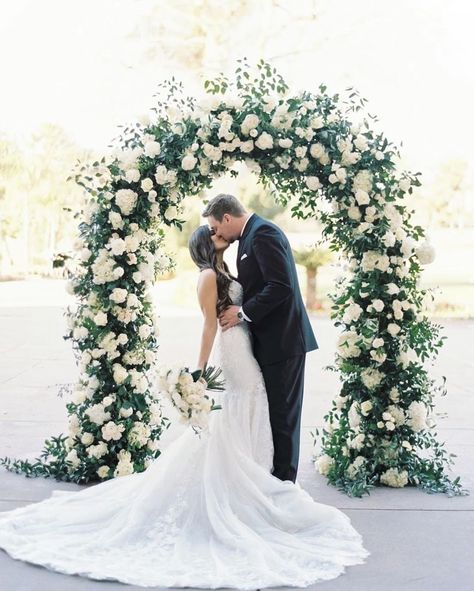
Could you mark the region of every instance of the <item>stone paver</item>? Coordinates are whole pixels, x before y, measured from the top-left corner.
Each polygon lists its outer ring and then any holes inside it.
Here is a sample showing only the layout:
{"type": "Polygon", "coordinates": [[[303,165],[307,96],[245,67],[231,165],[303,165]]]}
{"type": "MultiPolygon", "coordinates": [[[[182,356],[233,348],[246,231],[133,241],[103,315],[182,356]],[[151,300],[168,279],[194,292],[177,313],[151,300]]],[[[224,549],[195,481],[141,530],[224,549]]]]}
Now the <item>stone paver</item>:
{"type": "MultiPolygon", "coordinates": [[[[334,580],[315,585],[314,589],[337,591],[447,590],[467,591],[473,588],[474,570],[472,551],[474,540],[474,496],[449,499],[444,495],[429,495],[415,489],[394,490],[381,487],[362,499],[351,499],[326,484],[326,480],[314,472],[310,459],[313,451],[311,429],[321,424],[332,397],[338,388],[338,377],[321,369],[332,361],[337,332],[327,318],[312,317],[312,322],[321,348],[308,356],[299,483],[318,501],[336,506],[347,513],[362,536],[371,554],[365,565],[349,568],[346,574],[334,580]]],[[[58,385],[75,381],[77,374],[71,344],[62,339],[65,327],[62,309],[65,299],[57,284],[52,285],[36,282],[32,294],[31,283],[16,289],[19,295],[15,297],[14,286],[0,287],[0,456],[35,458],[39,453],[45,438],[66,431],[65,401],[57,395],[58,385]]],[[[473,423],[474,397],[472,386],[474,375],[474,362],[470,354],[474,321],[441,321],[448,339],[432,369],[432,376],[447,376],[448,396],[440,398],[437,405],[439,438],[447,443],[448,450],[457,454],[455,473],[462,476],[465,486],[474,489],[474,427],[473,423]]],[[[71,577],[13,559],[0,550],[0,590],[56,590],[136,589],[119,583],[94,581],[76,576],[71,577]]],[[[193,365],[199,342],[200,317],[196,311],[181,312],[169,306],[161,309],[161,357],[164,363],[180,361],[193,365]]],[[[0,469],[0,512],[48,497],[53,489],[79,489],[78,485],[43,479],[29,479],[0,469]]]]}

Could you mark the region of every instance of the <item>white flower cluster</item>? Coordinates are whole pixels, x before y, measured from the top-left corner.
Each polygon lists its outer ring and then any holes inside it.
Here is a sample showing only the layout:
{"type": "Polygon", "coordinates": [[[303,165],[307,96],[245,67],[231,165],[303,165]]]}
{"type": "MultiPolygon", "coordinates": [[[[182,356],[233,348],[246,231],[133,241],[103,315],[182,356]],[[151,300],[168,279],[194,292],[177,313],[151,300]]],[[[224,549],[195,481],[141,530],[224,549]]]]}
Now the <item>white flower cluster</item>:
{"type": "Polygon", "coordinates": [[[399,471],[395,468],[391,468],[381,474],[380,478],[380,482],[385,485],[391,487],[400,488],[405,487],[408,483],[408,474],[406,470],[399,471]]]}
{"type": "Polygon", "coordinates": [[[381,429],[385,429],[388,431],[394,431],[398,427],[404,424],[406,419],[403,409],[396,405],[389,405],[387,409],[382,413],[382,420],[377,423],[377,427],[381,429]]]}
{"type": "Polygon", "coordinates": [[[427,420],[428,410],[426,406],[423,402],[419,401],[412,401],[407,410],[408,419],[407,424],[416,432],[422,431],[427,428],[427,420]]]}
{"type": "Polygon", "coordinates": [[[364,252],[361,262],[361,267],[364,272],[368,272],[372,271],[376,269],[385,272],[389,268],[390,264],[390,260],[388,256],[384,253],[372,250],[364,252]]]}
{"type": "Polygon", "coordinates": [[[117,454],[118,460],[117,466],[114,471],[114,477],[125,476],[134,473],[134,468],[133,463],[131,457],[131,453],[127,450],[122,450],[117,454]]]}
{"type": "Polygon", "coordinates": [[[337,343],[337,351],[340,356],[344,358],[358,357],[361,352],[359,345],[362,339],[362,338],[357,332],[353,331],[347,331],[340,334],[337,343]]]}
{"type": "Polygon", "coordinates": [[[423,242],[417,249],[416,247],[415,253],[421,265],[425,265],[429,264],[433,262],[435,258],[435,251],[432,245],[427,241],[423,242]]]}
{"type": "Polygon", "coordinates": [[[347,475],[349,479],[355,479],[359,471],[365,466],[366,460],[367,459],[360,455],[355,458],[355,459],[348,467],[346,471],[346,475],[347,475]]]}
{"type": "Polygon", "coordinates": [[[139,447],[146,446],[150,438],[151,432],[150,427],[144,423],[140,421],[135,421],[131,429],[128,434],[128,440],[130,443],[139,447]]]}
{"type": "Polygon", "coordinates": [[[373,390],[379,386],[384,378],[384,374],[378,370],[370,367],[365,369],[361,373],[361,380],[365,387],[369,390],[373,390]]]}
{"type": "Polygon", "coordinates": [[[173,369],[163,368],[159,371],[160,391],[170,399],[174,407],[179,411],[181,420],[198,430],[204,429],[208,426],[209,416],[213,406],[213,402],[206,393],[206,385],[204,381],[194,381],[192,374],[187,369],[179,368],[173,369]]]}
{"type": "Polygon", "coordinates": [[[326,476],[334,464],[334,458],[333,458],[326,454],[322,454],[316,459],[315,464],[316,468],[320,474],[326,476]]]}

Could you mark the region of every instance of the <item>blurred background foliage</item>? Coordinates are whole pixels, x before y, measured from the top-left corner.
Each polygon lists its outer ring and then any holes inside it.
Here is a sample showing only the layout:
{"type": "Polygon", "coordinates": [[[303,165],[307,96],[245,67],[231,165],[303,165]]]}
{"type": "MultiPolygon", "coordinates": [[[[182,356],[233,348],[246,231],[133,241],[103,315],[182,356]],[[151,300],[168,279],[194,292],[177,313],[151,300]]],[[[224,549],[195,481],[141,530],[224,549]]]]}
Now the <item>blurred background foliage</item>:
{"type": "MultiPolygon", "coordinates": [[[[362,79],[377,110],[387,105],[376,91],[381,88],[379,78],[374,79],[372,88],[366,70],[374,66],[364,58],[368,38],[390,34],[383,28],[401,13],[410,14],[412,21],[406,21],[406,52],[413,51],[410,42],[419,44],[417,22],[425,22],[427,61],[436,69],[436,49],[441,41],[435,7],[428,13],[404,1],[397,8],[360,2],[355,17],[349,2],[342,2],[340,8],[327,0],[306,0],[296,3],[285,0],[225,0],[140,0],[134,3],[117,2],[114,44],[94,56],[101,65],[94,74],[88,55],[98,41],[94,27],[100,27],[101,19],[110,16],[110,1],[99,5],[95,17],[89,15],[90,28],[65,30],[64,35],[82,34],[87,45],[72,68],[86,65],[101,84],[117,82],[104,68],[121,67],[120,74],[129,73],[137,88],[127,82],[128,98],[146,107],[148,88],[155,87],[163,77],[178,76],[191,94],[201,92],[203,80],[223,71],[233,71],[235,60],[245,55],[251,60],[261,56],[281,70],[282,75],[303,87],[309,76],[308,63],[318,64],[318,75],[311,74],[311,88],[330,77],[332,55],[336,64],[341,64],[340,52],[343,56],[350,53],[343,43],[359,43],[358,69],[355,74],[350,59],[338,79],[342,85],[362,79]],[[427,40],[430,34],[433,40],[433,53],[427,40]]],[[[102,157],[106,148],[103,141],[95,141],[95,147],[56,121],[38,125],[22,135],[10,132],[15,126],[0,126],[0,281],[33,277],[61,278],[63,270],[52,268],[54,254],[71,251],[78,221],[74,216],[83,198],[80,189],[67,179],[76,162],[102,157]]],[[[440,134],[456,124],[440,115],[428,134],[419,113],[413,112],[424,138],[420,142],[426,149],[412,149],[418,145],[411,138],[411,160],[401,162],[401,166],[415,165],[423,174],[421,187],[409,198],[417,222],[425,226],[437,253],[437,259],[423,274],[424,286],[437,289],[435,314],[445,316],[474,316],[474,274],[471,261],[474,250],[474,167],[471,155],[448,147],[440,134]]],[[[314,249],[322,235],[317,221],[292,219],[288,210],[274,202],[255,177],[243,167],[238,177],[217,179],[210,194],[203,194],[201,199],[184,199],[183,208],[184,230],[167,229],[167,249],[176,256],[177,268],[163,289],[172,305],[187,307],[193,303],[195,272],[187,251],[187,241],[192,230],[203,221],[200,215],[204,200],[221,191],[232,192],[251,210],[280,225],[289,236],[298,264],[302,289],[312,310],[327,313],[329,305],[327,295],[341,270],[336,257],[330,258],[323,243],[314,249]]],[[[74,92],[83,92],[81,107],[74,116],[93,118],[96,106],[92,95],[107,97],[108,88],[91,91],[88,85],[78,85],[74,92]]],[[[106,105],[117,121],[124,123],[119,101],[106,105]]],[[[49,17],[69,19],[59,1],[49,17]]],[[[46,66],[41,74],[54,76],[53,64],[46,66]]],[[[76,21],[82,18],[79,4],[74,4],[76,21]]],[[[230,247],[227,257],[232,268],[235,253],[230,247]]],[[[395,60],[402,61],[405,49],[401,47],[395,60]]],[[[32,16],[36,5],[25,2],[32,16]]],[[[425,86],[430,82],[423,71],[425,86]]]]}

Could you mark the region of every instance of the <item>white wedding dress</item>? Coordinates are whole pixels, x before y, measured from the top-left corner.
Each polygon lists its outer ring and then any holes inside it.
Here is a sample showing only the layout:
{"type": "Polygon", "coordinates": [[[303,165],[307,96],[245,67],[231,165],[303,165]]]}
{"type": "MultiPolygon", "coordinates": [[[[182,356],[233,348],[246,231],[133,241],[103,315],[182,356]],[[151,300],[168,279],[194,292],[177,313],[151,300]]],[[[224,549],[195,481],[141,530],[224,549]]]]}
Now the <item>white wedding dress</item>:
{"type": "MultiPolygon", "coordinates": [[[[0,546],[13,558],[37,564],[56,571],[102,580],[115,580],[140,586],[258,589],[273,586],[304,586],[339,576],[347,565],[361,564],[368,553],[346,515],[332,506],[317,503],[297,484],[271,476],[273,448],[265,388],[259,367],[253,355],[247,325],[243,323],[225,332],[218,331],[211,361],[222,368],[227,391],[217,396],[224,408],[212,412],[209,431],[198,437],[189,426],[143,473],[119,477],[76,491],[53,491],[48,499],[0,514],[0,546]]],[[[233,303],[241,303],[241,285],[234,281],[230,286],[233,303]]]]}

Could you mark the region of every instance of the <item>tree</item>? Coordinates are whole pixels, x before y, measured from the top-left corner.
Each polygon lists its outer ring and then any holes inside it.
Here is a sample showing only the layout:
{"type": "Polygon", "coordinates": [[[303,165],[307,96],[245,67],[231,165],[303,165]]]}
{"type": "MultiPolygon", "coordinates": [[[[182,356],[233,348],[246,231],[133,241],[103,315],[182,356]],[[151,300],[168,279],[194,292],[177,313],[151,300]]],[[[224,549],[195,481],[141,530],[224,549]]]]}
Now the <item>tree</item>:
{"type": "Polygon", "coordinates": [[[313,247],[308,247],[295,250],[293,252],[296,263],[305,267],[306,271],[306,306],[308,310],[314,310],[319,307],[317,299],[317,276],[319,268],[332,260],[332,252],[326,249],[317,249],[313,247]]]}

